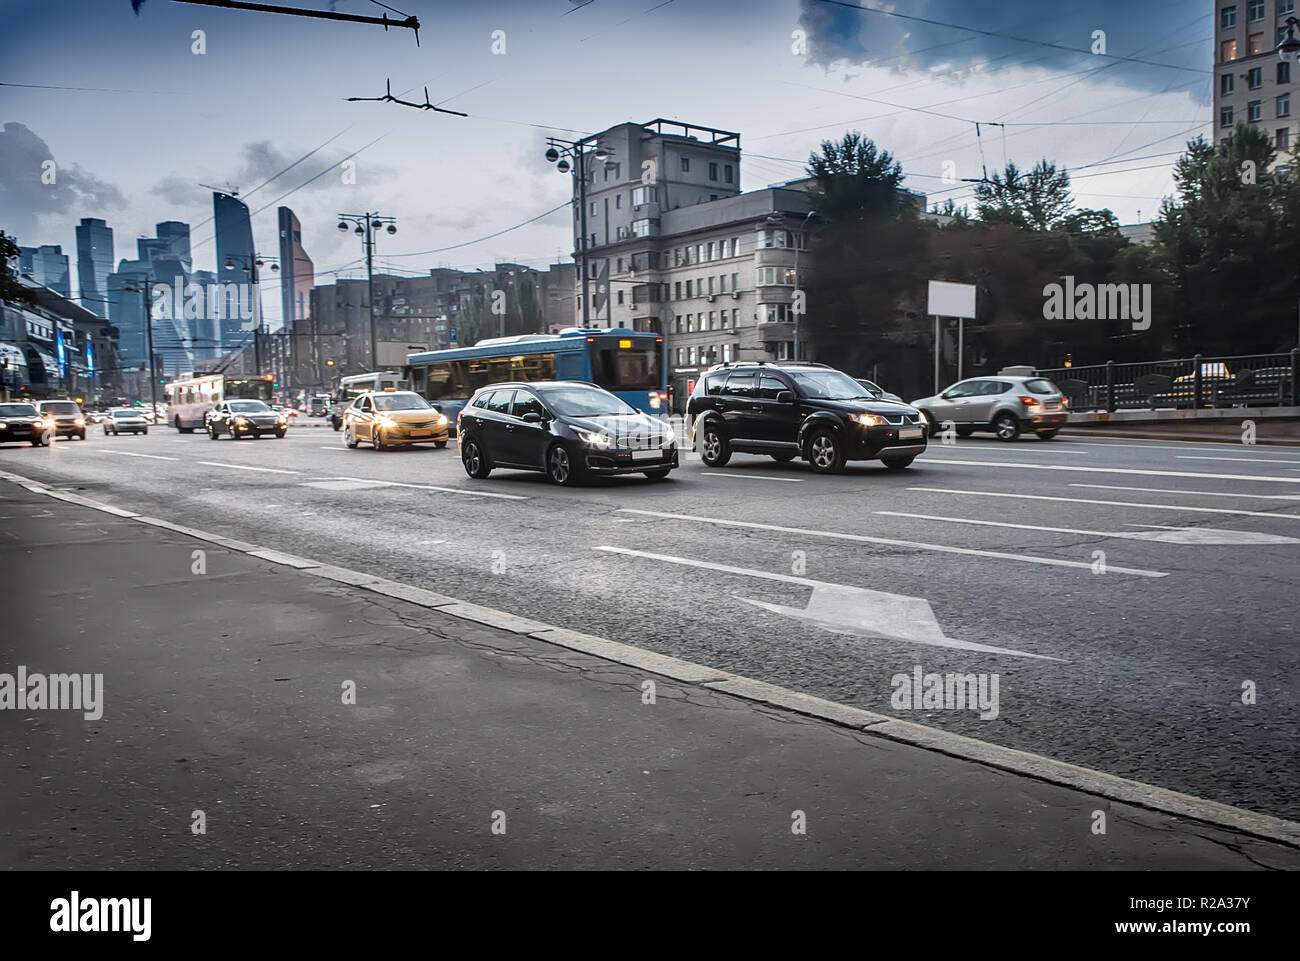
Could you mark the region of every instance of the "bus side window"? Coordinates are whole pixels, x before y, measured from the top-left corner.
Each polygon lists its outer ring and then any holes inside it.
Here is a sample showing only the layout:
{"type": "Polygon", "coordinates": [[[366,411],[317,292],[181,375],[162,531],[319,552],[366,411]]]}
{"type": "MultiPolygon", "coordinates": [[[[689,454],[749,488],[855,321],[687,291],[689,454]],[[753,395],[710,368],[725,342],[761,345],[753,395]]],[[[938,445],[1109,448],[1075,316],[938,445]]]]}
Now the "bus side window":
{"type": "Polygon", "coordinates": [[[583,355],[577,351],[568,351],[558,355],[556,359],[556,380],[587,380],[583,362],[583,355]]]}

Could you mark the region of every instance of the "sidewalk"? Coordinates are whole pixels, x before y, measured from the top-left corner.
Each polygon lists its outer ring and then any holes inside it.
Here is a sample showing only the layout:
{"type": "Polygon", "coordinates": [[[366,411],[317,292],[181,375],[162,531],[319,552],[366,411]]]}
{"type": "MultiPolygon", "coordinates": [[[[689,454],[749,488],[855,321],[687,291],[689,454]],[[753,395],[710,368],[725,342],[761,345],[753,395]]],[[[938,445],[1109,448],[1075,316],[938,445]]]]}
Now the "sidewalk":
{"type": "Polygon", "coordinates": [[[9,628],[0,642],[0,671],[104,673],[104,717],[95,723],[72,711],[0,711],[0,869],[116,868],[1062,868],[1199,869],[1300,868],[1300,848],[1141,808],[852,728],[852,708],[838,725],[704,687],[720,670],[684,682],[464,618],[496,616],[465,605],[459,617],[428,606],[453,601],[415,590],[406,601],[342,582],[353,575],[331,568],[294,569],[301,559],[256,557],[235,541],[226,547],[25,489],[0,478],[0,569],[8,572],[9,628]],[[1107,834],[1093,835],[1094,811],[1106,812],[1107,834]],[[805,812],[807,834],[791,833],[796,811],[805,812]],[[356,704],[341,703],[347,681],[355,681],[356,704]],[[194,574],[195,551],[205,551],[206,573],[194,574]],[[655,682],[655,704],[642,703],[646,681],[655,682]],[[190,833],[199,810],[206,819],[206,834],[190,833]]]}

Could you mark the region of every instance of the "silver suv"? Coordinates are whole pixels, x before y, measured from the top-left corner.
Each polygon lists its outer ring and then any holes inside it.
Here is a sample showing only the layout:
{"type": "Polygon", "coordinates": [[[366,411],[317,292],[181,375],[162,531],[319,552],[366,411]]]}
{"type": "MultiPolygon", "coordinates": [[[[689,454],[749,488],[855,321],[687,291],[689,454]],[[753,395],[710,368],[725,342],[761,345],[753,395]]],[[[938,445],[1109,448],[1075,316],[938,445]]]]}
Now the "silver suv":
{"type": "Polygon", "coordinates": [[[968,437],[976,431],[991,431],[1002,441],[1016,440],[1023,431],[1034,431],[1042,441],[1053,438],[1067,421],[1067,404],[1060,390],[1050,380],[1035,376],[1009,376],[1000,374],[960,381],[937,395],[913,401],[912,405],[922,412],[929,423],[931,436],[938,433],[946,422],[952,421],[959,437],[968,437]]]}

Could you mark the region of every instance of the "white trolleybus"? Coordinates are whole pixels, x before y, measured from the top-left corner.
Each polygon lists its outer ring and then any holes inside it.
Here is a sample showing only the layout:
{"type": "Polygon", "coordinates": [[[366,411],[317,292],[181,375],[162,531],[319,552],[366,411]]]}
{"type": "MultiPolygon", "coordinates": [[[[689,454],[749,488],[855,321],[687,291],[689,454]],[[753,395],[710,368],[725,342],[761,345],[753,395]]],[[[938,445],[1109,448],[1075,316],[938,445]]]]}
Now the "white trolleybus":
{"type": "Polygon", "coordinates": [[[273,383],[269,375],[262,377],[239,377],[223,374],[205,374],[172,380],[164,388],[167,405],[167,421],[181,433],[191,433],[196,429],[204,429],[206,413],[223,401],[238,399],[260,400],[269,405],[272,399],[273,383]]]}

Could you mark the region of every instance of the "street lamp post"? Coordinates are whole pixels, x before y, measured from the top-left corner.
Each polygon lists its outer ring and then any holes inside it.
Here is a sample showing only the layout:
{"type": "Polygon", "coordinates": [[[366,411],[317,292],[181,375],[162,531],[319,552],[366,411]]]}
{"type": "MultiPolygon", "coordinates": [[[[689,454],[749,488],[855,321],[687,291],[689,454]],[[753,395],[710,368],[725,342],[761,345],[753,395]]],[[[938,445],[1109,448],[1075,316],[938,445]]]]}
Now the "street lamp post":
{"type": "MultiPolygon", "coordinates": [[[[795,302],[792,306],[794,319],[793,338],[793,359],[797,361],[800,353],[799,332],[801,311],[798,301],[799,296],[802,291],[802,276],[799,269],[799,262],[800,244],[804,236],[809,220],[815,215],[816,211],[809,211],[800,224],[799,232],[794,244],[794,265],[795,281],[794,296],[795,302]]],[[[766,222],[780,229],[784,229],[786,220],[782,212],[776,211],[766,218],[766,222]]]]}
{"type": "Polygon", "coordinates": [[[390,235],[395,234],[397,229],[394,217],[381,216],[378,212],[367,212],[360,215],[352,214],[340,214],[337,227],[342,232],[347,232],[350,223],[355,226],[354,234],[363,237],[366,262],[370,336],[370,357],[372,369],[378,369],[376,327],[374,308],[375,303],[373,281],[374,232],[384,227],[390,235]]]}
{"type": "Polygon", "coordinates": [[[611,151],[599,145],[597,135],[573,141],[567,141],[552,137],[547,138],[548,148],[545,154],[547,161],[556,165],[556,169],[563,173],[573,170],[578,186],[579,218],[580,235],[577,247],[582,295],[582,319],[584,328],[590,327],[590,312],[587,219],[586,186],[588,173],[586,159],[588,154],[601,163],[607,162],[611,151]]]}
{"type": "Polygon", "coordinates": [[[267,258],[255,252],[251,257],[236,254],[228,256],[224,265],[227,270],[235,269],[237,259],[242,265],[242,271],[250,275],[252,305],[254,326],[254,364],[256,375],[261,377],[261,351],[262,321],[260,308],[259,279],[258,271],[270,259],[272,272],[278,272],[280,268],[275,258],[267,258]]]}

